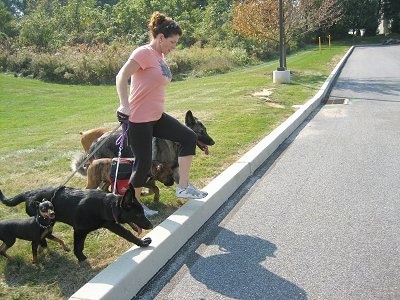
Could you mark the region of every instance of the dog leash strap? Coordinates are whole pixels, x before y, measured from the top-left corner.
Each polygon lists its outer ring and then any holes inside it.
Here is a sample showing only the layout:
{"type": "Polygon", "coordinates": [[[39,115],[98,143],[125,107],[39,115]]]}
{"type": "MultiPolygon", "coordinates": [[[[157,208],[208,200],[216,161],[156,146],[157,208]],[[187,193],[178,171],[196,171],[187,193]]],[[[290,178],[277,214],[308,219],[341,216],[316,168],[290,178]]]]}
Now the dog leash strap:
{"type": "Polygon", "coordinates": [[[125,122],[121,123],[123,128],[122,131],[121,135],[117,138],[116,142],[116,146],[117,145],[123,148],[124,142],[129,126],[129,124],[125,122]]]}
{"type": "Polygon", "coordinates": [[[78,170],[84,166],[87,162],[95,153],[106,141],[112,134],[113,133],[121,126],[121,123],[111,131],[111,133],[108,137],[104,138],[102,142],[98,145],[94,151],[88,155],[87,156],[83,161],[67,179],[61,186],[65,186],[72,178],[78,171],[78,170]]]}
{"type": "Polygon", "coordinates": [[[113,189],[113,194],[116,194],[117,184],[118,173],[122,151],[124,144],[125,137],[127,133],[129,126],[130,125],[126,122],[124,122],[120,124],[122,124],[123,128],[122,132],[120,136],[116,141],[116,145],[119,145],[119,148],[117,161],[116,170],[114,178],[113,189]]]}

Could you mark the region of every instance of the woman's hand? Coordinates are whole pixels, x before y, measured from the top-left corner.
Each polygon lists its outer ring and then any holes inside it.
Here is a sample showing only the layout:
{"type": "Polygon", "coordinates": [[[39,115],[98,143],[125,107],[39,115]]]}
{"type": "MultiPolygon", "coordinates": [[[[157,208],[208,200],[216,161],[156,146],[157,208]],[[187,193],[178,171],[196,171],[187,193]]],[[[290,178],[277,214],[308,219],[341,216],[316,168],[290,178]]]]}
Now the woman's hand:
{"type": "Polygon", "coordinates": [[[129,121],[130,111],[130,109],[123,106],[120,106],[117,110],[116,112],[118,121],[122,123],[122,122],[126,122],[129,121]]]}

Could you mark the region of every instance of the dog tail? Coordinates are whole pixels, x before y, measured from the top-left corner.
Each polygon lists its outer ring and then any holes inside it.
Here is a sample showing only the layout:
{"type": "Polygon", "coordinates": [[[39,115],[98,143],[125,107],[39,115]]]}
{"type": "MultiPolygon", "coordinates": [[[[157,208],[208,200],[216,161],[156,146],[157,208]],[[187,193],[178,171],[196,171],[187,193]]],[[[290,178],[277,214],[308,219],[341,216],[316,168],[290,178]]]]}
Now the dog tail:
{"type": "MultiPolygon", "coordinates": [[[[80,174],[84,176],[87,176],[87,166],[81,164],[86,160],[86,154],[82,153],[77,153],[73,158],[71,164],[71,168],[74,172],[78,172],[80,174]]],[[[90,161],[86,163],[90,165],[90,161]]]]}
{"type": "Polygon", "coordinates": [[[10,199],[6,198],[6,197],[0,189],[0,201],[7,206],[11,206],[9,207],[15,206],[23,202],[25,202],[26,198],[23,194],[16,196],[15,197],[10,199]]]}

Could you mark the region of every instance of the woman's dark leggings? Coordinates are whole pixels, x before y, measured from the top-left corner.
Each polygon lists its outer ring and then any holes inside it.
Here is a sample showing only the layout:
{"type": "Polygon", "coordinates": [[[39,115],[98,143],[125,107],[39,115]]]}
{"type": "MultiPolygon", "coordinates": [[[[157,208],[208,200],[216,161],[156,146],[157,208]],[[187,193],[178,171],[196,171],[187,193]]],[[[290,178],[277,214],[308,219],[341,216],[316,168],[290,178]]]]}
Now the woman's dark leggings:
{"type": "Polygon", "coordinates": [[[165,113],[163,113],[160,120],[142,123],[137,123],[129,122],[128,139],[128,143],[131,148],[135,158],[132,175],[131,174],[130,183],[134,188],[143,187],[146,182],[151,169],[152,159],[152,138],[156,137],[180,143],[179,157],[184,156],[194,155],[196,149],[197,137],[194,131],[174,118],[165,113]]]}

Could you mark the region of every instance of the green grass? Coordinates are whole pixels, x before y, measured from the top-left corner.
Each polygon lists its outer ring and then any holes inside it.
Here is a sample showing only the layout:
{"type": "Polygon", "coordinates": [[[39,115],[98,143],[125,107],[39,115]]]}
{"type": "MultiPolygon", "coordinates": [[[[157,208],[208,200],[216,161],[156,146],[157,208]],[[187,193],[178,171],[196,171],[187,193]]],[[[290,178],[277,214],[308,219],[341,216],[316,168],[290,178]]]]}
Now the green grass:
{"type": "MultiPolygon", "coordinates": [[[[348,46],[335,45],[320,52],[317,47],[288,57],[288,66],[292,73],[291,84],[278,85],[272,84],[272,72],[279,64],[275,61],[237,70],[225,74],[170,83],[167,93],[166,111],[183,122],[185,112],[190,109],[205,125],[216,143],[210,150],[209,157],[199,152],[194,160],[191,175],[193,182],[200,187],[204,186],[245,153],[262,138],[269,133],[294,112],[293,105],[304,103],[313,96],[348,49],[348,46]],[[268,97],[253,96],[254,92],[262,92],[266,88],[273,93],[268,97]]],[[[75,86],[52,84],[0,74],[0,159],[1,165],[0,188],[6,196],[13,196],[17,193],[42,186],[62,184],[71,173],[70,164],[74,153],[82,151],[79,132],[104,125],[114,128],[117,124],[115,115],[118,102],[114,86],[75,86]]],[[[65,253],[58,244],[49,242],[50,252],[39,257],[40,265],[32,266],[29,242],[18,241],[7,253],[14,258],[10,261],[0,257],[0,297],[6,299],[67,299],[82,285],[131,247],[129,243],[105,230],[99,230],[89,235],[85,245],[88,261],[80,266],[72,253],[65,253]]],[[[161,200],[159,204],[153,203],[151,197],[142,199],[147,205],[160,211],[160,215],[151,220],[156,226],[185,202],[175,198],[173,188],[166,188],[158,184],[161,189],[161,200]]],[[[72,229],[65,224],[57,223],[54,230],[55,235],[63,239],[72,248],[72,229]]],[[[13,208],[0,206],[1,219],[13,217],[26,217],[23,205],[13,208]]],[[[67,185],[84,189],[86,179],[75,175],[67,185]]]]}

